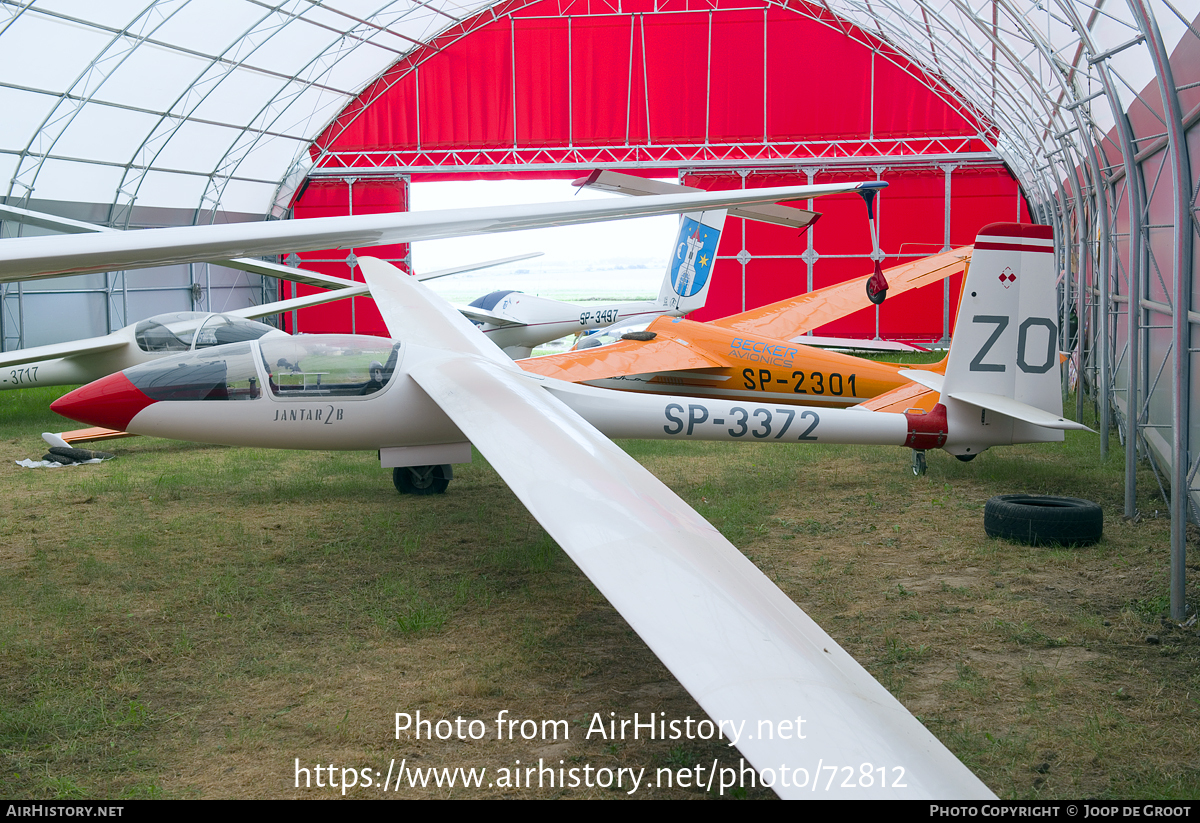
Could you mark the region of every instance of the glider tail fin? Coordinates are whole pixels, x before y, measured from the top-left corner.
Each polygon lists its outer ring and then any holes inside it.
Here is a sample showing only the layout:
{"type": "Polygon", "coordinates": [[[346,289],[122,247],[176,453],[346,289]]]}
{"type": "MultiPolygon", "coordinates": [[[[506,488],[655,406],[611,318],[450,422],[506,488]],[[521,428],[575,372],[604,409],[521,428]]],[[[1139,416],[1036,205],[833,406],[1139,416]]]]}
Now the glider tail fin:
{"type": "Polygon", "coordinates": [[[945,449],[965,457],[990,446],[1009,443],[1062,441],[1064,428],[1087,428],[1063,417],[1053,236],[1050,226],[996,222],[981,229],[966,278],[940,396],[947,410],[948,431],[953,433],[945,449]]]}
{"type": "Polygon", "coordinates": [[[660,307],[675,315],[684,315],[705,305],[712,278],[712,273],[726,213],[723,209],[683,214],[657,302],[660,307]]]}

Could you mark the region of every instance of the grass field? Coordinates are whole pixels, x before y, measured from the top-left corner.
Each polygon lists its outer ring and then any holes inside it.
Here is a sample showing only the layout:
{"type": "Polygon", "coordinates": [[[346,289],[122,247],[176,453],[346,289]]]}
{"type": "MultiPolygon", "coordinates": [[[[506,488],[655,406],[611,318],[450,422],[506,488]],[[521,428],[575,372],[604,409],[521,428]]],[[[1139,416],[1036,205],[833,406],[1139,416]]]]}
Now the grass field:
{"type": "MultiPolygon", "coordinates": [[[[340,797],[344,789],[316,786],[318,764],[340,785],[353,768],[360,781],[346,797],[708,797],[704,788],[491,787],[503,769],[544,762],[558,768],[694,770],[696,764],[738,765],[737,752],[717,742],[588,738],[593,719],[662,713],[668,720],[705,715],[480,458],[460,468],[444,497],[400,497],[372,453],[263,452],[138,438],[112,443],[117,459],[98,466],[27,471],[12,461],[43,454],[39,433],[67,425],[45,409],[58,390],[0,395],[4,495],[0,512],[0,796],[43,798],[340,797]],[[396,768],[487,768],[484,786],[377,788],[393,760],[396,768]],[[484,720],[483,739],[418,740],[395,731],[395,714],[420,712],[423,719],[484,720]],[[502,710],[515,720],[566,721],[559,739],[497,739],[495,719],[502,710]]],[[[930,452],[928,475],[914,479],[903,449],[730,443],[624,443],[625,448],[720,529],[999,794],[1009,798],[1195,798],[1200,795],[1200,636],[1166,621],[1169,527],[1158,485],[1146,469],[1139,480],[1139,519],[1122,520],[1122,454],[1100,464],[1096,435],[1069,433],[1067,444],[994,449],[968,464],[930,452]],[[985,538],[981,511],[990,495],[1021,491],[1084,497],[1105,507],[1105,539],[1090,549],[1031,548],[985,538]]],[[[771,797],[759,787],[734,796],[771,797]]]]}

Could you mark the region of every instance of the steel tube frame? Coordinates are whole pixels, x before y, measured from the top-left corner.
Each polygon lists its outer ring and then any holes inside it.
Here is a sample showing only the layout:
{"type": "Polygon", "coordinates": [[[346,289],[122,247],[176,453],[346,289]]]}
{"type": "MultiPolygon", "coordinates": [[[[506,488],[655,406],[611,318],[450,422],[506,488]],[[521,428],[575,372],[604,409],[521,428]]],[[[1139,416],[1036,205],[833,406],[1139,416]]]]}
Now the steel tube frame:
{"type": "Polygon", "coordinates": [[[1145,0],[1126,0],[1147,43],[1156,73],[1156,78],[1162,100],[1169,142],[1169,161],[1174,191],[1173,216],[1175,231],[1172,265],[1174,271],[1172,327],[1173,355],[1172,370],[1171,517],[1171,618],[1182,621],[1186,615],[1185,583],[1186,567],[1186,526],[1190,493],[1188,487],[1189,452],[1190,346],[1190,324],[1188,314],[1191,304],[1192,238],[1194,231],[1190,203],[1193,194],[1188,150],[1181,109],[1170,63],[1157,23],[1145,0]]]}

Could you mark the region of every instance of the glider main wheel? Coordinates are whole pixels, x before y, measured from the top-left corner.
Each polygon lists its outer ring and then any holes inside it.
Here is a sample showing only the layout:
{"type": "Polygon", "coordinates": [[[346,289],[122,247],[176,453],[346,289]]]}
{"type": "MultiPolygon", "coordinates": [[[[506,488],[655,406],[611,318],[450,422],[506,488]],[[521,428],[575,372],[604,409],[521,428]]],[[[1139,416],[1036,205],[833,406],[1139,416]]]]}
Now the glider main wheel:
{"type": "Polygon", "coordinates": [[[914,476],[921,476],[925,474],[927,470],[927,465],[926,454],[924,450],[914,449],[912,460],[912,472],[914,476]]]}
{"type": "Polygon", "coordinates": [[[1077,498],[1018,494],[993,496],[985,505],[984,528],[988,536],[1005,538],[1029,545],[1092,545],[1102,538],[1103,516],[1101,507],[1094,502],[1077,498]]]}
{"type": "Polygon", "coordinates": [[[449,464],[426,466],[398,467],[393,469],[393,481],[396,488],[401,494],[425,495],[440,494],[445,492],[449,482],[452,478],[452,469],[449,464]]]}

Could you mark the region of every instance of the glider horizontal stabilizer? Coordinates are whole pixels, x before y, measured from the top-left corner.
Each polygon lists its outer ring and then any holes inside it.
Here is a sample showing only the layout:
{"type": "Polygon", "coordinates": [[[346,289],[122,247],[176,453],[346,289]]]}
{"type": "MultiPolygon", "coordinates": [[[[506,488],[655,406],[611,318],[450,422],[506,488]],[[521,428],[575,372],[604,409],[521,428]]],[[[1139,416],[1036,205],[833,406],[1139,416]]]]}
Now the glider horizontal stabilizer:
{"type": "Polygon", "coordinates": [[[944,381],[944,376],[936,372],[913,369],[901,369],[898,373],[898,375],[914,382],[929,389],[940,392],[944,381]]]}
{"type": "Polygon", "coordinates": [[[519,321],[476,307],[458,304],[451,305],[465,317],[473,322],[487,324],[494,327],[507,327],[525,325],[519,321]]]}
{"type": "Polygon", "coordinates": [[[960,401],[1039,426],[1052,429],[1094,431],[1085,425],[1005,396],[980,392],[953,392],[946,395],[951,399],[960,401]]]}
{"type": "MultiPolygon", "coordinates": [[[[571,185],[630,196],[644,196],[703,190],[695,187],[606,170],[596,170],[587,177],[574,180],[571,185]]],[[[729,209],[730,216],[737,217],[789,227],[797,230],[806,228],[820,217],[819,213],[790,206],[765,204],[729,209]]]]}

